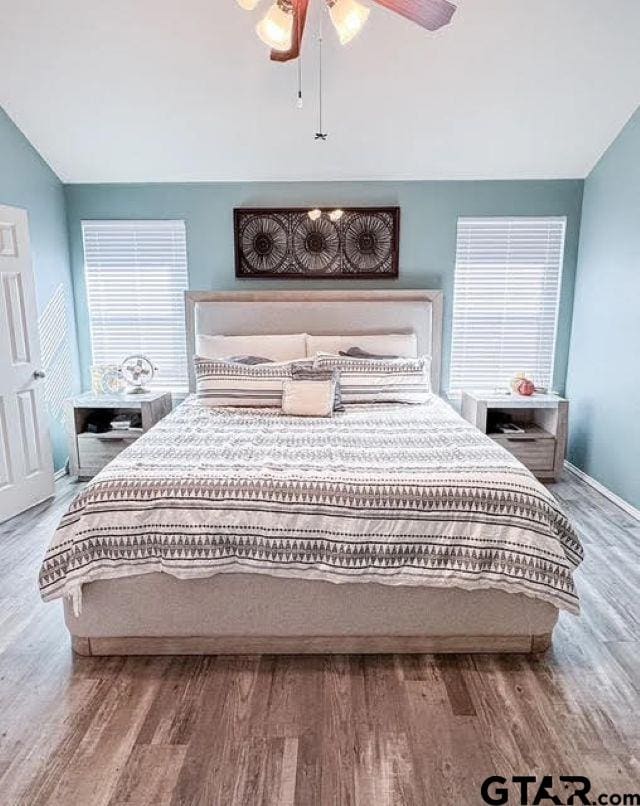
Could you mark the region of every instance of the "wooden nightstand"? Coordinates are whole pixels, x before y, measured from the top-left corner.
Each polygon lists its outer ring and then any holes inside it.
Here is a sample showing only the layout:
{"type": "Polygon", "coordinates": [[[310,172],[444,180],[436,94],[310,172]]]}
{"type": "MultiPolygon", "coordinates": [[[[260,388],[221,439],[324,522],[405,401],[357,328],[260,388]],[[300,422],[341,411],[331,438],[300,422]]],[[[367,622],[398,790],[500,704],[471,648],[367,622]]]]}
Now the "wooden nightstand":
{"type": "Polygon", "coordinates": [[[562,469],[566,450],[568,420],[568,400],[552,394],[536,394],[526,397],[515,394],[495,394],[476,392],[463,392],[461,413],[463,417],[512,453],[541,480],[549,481],[558,479],[562,469]],[[496,428],[501,421],[510,421],[525,430],[519,433],[500,433],[496,428]]]}
{"type": "Polygon", "coordinates": [[[89,479],[95,475],[109,462],[143,433],[147,431],[171,411],[172,407],[171,393],[153,393],[103,396],[86,393],[69,399],[66,404],[66,417],[70,459],[70,474],[77,476],[81,480],[89,479]],[[100,433],[91,433],[87,431],[87,424],[91,417],[103,412],[110,420],[120,414],[138,415],[141,421],[140,427],[126,430],[112,430],[100,433]]]}

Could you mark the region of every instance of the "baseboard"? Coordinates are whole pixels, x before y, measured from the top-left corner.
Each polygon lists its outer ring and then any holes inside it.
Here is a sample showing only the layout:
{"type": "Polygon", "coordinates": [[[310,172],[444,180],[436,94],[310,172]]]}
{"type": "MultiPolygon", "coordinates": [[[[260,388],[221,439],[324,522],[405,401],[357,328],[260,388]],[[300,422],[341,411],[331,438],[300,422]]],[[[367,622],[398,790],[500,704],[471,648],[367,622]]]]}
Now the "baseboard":
{"type": "Polygon", "coordinates": [[[54,481],[56,481],[67,475],[67,469],[68,468],[64,467],[54,472],[54,481]]]}
{"type": "Polygon", "coordinates": [[[564,464],[567,470],[595,489],[605,497],[625,511],[629,515],[640,522],[640,511],[628,502],[621,498],[595,479],[566,460],[564,464]]]}

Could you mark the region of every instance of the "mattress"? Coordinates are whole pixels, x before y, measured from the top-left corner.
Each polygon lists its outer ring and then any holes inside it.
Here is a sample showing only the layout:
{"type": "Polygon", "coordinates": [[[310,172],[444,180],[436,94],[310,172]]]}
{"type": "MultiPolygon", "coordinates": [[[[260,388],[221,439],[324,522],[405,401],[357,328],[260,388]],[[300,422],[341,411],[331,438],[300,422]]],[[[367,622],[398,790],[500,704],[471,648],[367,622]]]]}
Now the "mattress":
{"type": "Polygon", "coordinates": [[[80,613],[82,587],[90,582],[159,573],[182,579],[206,578],[218,574],[247,574],[340,584],[374,583],[389,586],[496,590],[526,596],[576,613],[579,603],[571,575],[583,556],[578,537],[551,494],[509,453],[466,422],[435,395],[424,405],[381,404],[352,406],[330,418],[291,418],[274,409],[209,408],[190,398],[114,460],[77,496],[62,520],[41,567],[40,588],[45,601],[69,595],[80,613]]]}

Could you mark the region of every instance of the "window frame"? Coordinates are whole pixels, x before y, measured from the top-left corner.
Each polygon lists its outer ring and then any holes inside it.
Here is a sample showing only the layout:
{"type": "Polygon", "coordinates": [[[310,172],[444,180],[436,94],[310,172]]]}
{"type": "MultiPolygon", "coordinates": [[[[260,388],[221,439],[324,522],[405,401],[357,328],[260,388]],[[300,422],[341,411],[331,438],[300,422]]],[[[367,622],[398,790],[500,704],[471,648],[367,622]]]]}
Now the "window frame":
{"type": "Polygon", "coordinates": [[[566,215],[507,215],[485,216],[464,215],[457,217],[456,228],[456,238],[451,316],[451,330],[447,389],[446,396],[452,400],[459,401],[464,390],[494,393],[500,393],[508,390],[508,385],[501,385],[490,387],[483,387],[475,386],[471,383],[464,382],[458,387],[452,388],[452,372],[454,364],[454,345],[457,274],[458,270],[460,229],[461,222],[470,221],[503,221],[507,222],[518,221],[545,221],[561,223],[562,227],[558,264],[557,283],[555,294],[553,329],[553,334],[550,341],[551,345],[551,356],[547,391],[552,392],[554,385],[554,378],[557,360],[558,336],[564,274],[568,219],[566,215]]]}
{"type": "MultiPolygon", "coordinates": [[[[89,273],[91,269],[88,264],[87,253],[86,230],[92,227],[113,226],[115,230],[119,225],[125,228],[129,226],[135,232],[135,225],[163,227],[163,225],[180,227],[184,245],[184,287],[182,291],[183,299],[185,294],[189,289],[189,270],[186,220],[178,218],[164,219],[148,219],[136,217],[137,218],[89,219],[82,219],[80,223],[82,241],[84,294],[87,314],[87,324],[89,335],[89,347],[91,366],[96,363],[94,342],[95,338],[91,308],[91,298],[89,273]]],[[[189,358],[186,345],[186,324],[183,304],[181,308],[183,312],[182,318],[173,321],[181,321],[184,336],[183,345],[185,353],[184,376],[179,384],[168,382],[164,383],[156,379],[148,385],[152,392],[171,392],[179,397],[183,397],[188,394],[189,384],[189,358]]],[[[119,363],[114,361],[101,361],[98,363],[119,363]]],[[[154,356],[149,354],[149,358],[155,362],[154,356]]],[[[124,360],[127,356],[123,354],[120,361],[124,360]]]]}

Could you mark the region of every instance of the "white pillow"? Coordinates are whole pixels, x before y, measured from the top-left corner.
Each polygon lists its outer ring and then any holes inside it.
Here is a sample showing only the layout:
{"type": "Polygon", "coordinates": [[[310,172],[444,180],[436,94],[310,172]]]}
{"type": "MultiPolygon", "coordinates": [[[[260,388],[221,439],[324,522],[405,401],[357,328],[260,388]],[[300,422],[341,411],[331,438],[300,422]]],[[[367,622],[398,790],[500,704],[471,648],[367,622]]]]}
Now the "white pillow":
{"type": "Polygon", "coordinates": [[[307,334],[306,339],[307,357],[314,357],[319,353],[329,353],[338,354],[341,350],[345,351],[352,347],[358,347],[372,354],[414,358],[417,357],[417,340],[415,332],[404,334],[379,334],[357,335],[337,335],[319,336],[307,334]]]}
{"type": "Polygon", "coordinates": [[[195,353],[204,358],[215,359],[249,355],[267,358],[278,362],[304,359],[306,355],[306,334],[300,334],[235,336],[213,335],[196,335],[195,353]]]}
{"type": "Polygon", "coordinates": [[[307,380],[287,379],[283,380],[282,395],[282,410],[284,414],[298,416],[331,417],[333,413],[336,389],[336,378],[321,381],[315,380],[307,380]]]}

